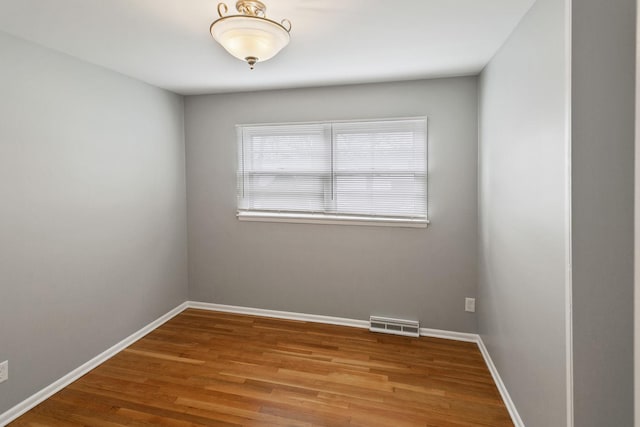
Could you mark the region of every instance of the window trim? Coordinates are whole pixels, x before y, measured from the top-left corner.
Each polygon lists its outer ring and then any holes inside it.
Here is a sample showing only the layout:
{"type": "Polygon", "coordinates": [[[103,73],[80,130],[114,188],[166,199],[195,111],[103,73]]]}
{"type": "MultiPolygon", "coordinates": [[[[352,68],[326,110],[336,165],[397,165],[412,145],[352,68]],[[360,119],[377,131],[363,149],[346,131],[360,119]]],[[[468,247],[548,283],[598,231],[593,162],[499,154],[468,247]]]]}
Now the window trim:
{"type": "MultiPolygon", "coordinates": [[[[339,214],[289,212],[283,211],[270,211],[242,210],[236,205],[236,217],[239,221],[314,224],[402,227],[409,228],[426,228],[430,224],[429,215],[429,182],[427,178],[429,174],[429,138],[428,133],[429,125],[428,116],[410,116],[398,117],[330,120],[290,122],[244,123],[235,125],[236,133],[241,132],[244,127],[261,127],[295,125],[329,125],[339,123],[351,123],[397,121],[410,120],[424,120],[426,125],[425,145],[426,161],[424,174],[426,197],[426,207],[425,218],[409,218],[339,214]]],[[[244,171],[237,170],[237,176],[242,175],[244,181],[244,171]]],[[[238,152],[238,157],[244,153],[238,152]]]]}
{"type": "Polygon", "coordinates": [[[249,127],[256,127],[260,126],[264,127],[269,126],[301,125],[326,125],[334,123],[350,123],[373,122],[398,121],[411,120],[425,120],[428,127],[428,116],[425,115],[421,116],[403,116],[399,117],[352,119],[330,120],[283,122],[253,123],[242,123],[234,125],[236,128],[249,127]]]}
{"type": "Polygon", "coordinates": [[[375,217],[342,215],[307,213],[264,212],[256,211],[241,211],[236,214],[237,219],[241,221],[266,222],[300,223],[311,224],[355,225],[366,226],[382,226],[397,227],[420,228],[425,228],[429,225],[429,220],[421,219],[412,219],[388,217],[375,217]]]}

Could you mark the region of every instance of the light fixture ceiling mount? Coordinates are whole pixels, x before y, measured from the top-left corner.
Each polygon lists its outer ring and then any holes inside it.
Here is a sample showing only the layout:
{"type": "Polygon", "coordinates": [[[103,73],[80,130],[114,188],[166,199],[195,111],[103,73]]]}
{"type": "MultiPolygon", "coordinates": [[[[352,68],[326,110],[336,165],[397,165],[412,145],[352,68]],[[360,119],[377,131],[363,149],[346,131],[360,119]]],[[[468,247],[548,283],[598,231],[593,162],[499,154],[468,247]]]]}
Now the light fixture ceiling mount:
{"type": "Polygon", "coordinates": [[[230,54],[239,59],[247,62],[252,70],[256,63],[266,61],[274,56],[290,42],[291,21],[284,19],[280,23],[266,18],[266,6],[259,0],[240,0],[235,4],[239,15],[225,15],[229,9],[225,3],[219,3],[217,9],[220,17],[211,24],[210,32],[214,39],[224,47],[230,54]]]}

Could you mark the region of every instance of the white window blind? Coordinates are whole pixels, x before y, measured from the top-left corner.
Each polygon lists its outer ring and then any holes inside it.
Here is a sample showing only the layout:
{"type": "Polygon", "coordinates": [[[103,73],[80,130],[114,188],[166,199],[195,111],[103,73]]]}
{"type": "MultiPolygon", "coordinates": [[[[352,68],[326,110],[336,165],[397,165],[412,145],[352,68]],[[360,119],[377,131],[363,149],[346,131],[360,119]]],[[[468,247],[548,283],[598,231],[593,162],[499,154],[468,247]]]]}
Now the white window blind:
{"type": "Polygon", "coordinates": [[[427,223],[427,131],[426,118],[394,120],[245,126],[238,126],[239,153],[238,176],[238,216],[330,219],[368,221],[411,221],[419,223],[427,223]]]}

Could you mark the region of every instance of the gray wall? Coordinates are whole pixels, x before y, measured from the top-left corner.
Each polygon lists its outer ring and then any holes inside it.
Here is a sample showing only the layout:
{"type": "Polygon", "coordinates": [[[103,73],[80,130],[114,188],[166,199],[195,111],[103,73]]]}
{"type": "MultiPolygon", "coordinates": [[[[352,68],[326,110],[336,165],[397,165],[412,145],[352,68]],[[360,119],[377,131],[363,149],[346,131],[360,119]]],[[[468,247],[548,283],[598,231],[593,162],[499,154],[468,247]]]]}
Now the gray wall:
{"type": "Polygon", "coordinates": [[[476,315],[464,312],[464,296],[475,297],[477,272],[477,81],[475,77],[423,81],[189,97],[185,100],[189,241],[190,298],[199,301],[363,319],[373,314],[419,319],[424,327],[470,332],[476,332],[476,315]],[[236,124],[413,116],[429,116],[429,184],[431,225],[426,229],[275,223],[240,222],[236,218],[236,124]]]}
{"type": "Polygon", "coordinates": [[[633,426],[633,290],[634,138],[635,34],[636,0],[619,0],[603,2],[599,0],[573,1],[572,18],[572,124],[573,298],[575,425],[580,427],[613,426],[633,426]]]}
{"type": "Polygon", "coordinates": [[[538,0],[497,54],[483,71],[480,78],[479,269],[478,329],[527,427],[546,427],[566,425],[566,394],[565,273],[568,263],[566,252],[567,245],[566,206],[568,198],[566,182],[568,172],[567,145],[567,89],[565,49],[565,6],[563,1],[538,0]]]}
{"type": "Polygon", "coordinates": [[[0,33],[0,214],[0,361],[9,360],[9,381],[0,384],[0,414],[77,367],[187,299],[184,135],[182,98],[131,79],[0,33]]]}

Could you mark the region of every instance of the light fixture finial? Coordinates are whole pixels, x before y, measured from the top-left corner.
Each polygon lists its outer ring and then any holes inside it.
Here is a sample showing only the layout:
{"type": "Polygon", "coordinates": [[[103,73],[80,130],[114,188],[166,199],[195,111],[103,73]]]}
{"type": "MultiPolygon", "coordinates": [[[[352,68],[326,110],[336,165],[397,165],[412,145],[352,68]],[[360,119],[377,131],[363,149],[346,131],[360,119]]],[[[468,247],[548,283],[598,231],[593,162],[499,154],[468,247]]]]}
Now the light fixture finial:
{"type": "Polygon", "coordinates": [[[253,57],[249,57],[245,58],[246,61],[249,65],[251,70],[253,70],[255,65],[257,61],[257,58],[253,57]]]}

